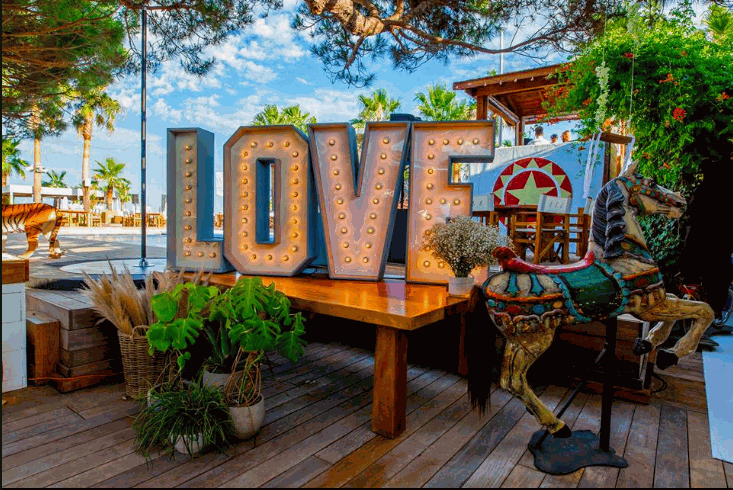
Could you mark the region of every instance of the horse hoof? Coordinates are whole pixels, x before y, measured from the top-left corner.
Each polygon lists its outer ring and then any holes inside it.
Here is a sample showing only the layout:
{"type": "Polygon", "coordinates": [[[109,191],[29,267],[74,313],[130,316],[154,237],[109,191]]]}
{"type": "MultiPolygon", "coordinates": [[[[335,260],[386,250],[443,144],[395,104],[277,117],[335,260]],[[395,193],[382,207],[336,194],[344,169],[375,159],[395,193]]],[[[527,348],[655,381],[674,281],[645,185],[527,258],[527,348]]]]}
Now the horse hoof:
{"type": "Polygon", "coordinates": [[[666,350],[659,350],[657,354],[656,363],[656,367],[661,370],[665,370],[668,368],[677,364],[679,360],[678,356],[675,354],[666,350]]]}
{"type": "Polygon", "coordinates": [[[564,425],[561,429],[552,434],[553,437],[558,438],[568,438],[572,436],[572,432],[570,428],[566,425],[564,425]]]}
{"type": "Polygon", "coordinates": [[[649,341],[637,338],[634,343],[633,349],[633,353],[637,356],[639,356],[650,353],[653,349],[652,345],[649,341]]]}

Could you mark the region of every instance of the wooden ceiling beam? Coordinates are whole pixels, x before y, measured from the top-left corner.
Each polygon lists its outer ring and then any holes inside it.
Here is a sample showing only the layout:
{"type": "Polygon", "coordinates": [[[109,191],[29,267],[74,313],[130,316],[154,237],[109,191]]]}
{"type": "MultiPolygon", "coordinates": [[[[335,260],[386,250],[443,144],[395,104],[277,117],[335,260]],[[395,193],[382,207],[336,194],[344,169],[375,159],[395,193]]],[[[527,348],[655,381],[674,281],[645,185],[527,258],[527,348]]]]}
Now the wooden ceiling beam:
{"type": "Polygon", "coordinates": [[[477,96],[488,95],[493,96],[510,93],[516,93],[528,91],[537,91],[556,85],[556,80],[553,79],[549,80],[545,78],[537,79],[531,80],[519,80],[515,82],[511,81],[500,84],[492,85],[478,88],[473,91],[473,97],[477,96]]]}
{"type": "Polygon", "coordinates": [[[495,113],[499,114],[506,122],[515,127],[519,122],[520,118],[517,114],[493,97],[487,95],[486,100],[486,106],[490,109],[495,113]]]}

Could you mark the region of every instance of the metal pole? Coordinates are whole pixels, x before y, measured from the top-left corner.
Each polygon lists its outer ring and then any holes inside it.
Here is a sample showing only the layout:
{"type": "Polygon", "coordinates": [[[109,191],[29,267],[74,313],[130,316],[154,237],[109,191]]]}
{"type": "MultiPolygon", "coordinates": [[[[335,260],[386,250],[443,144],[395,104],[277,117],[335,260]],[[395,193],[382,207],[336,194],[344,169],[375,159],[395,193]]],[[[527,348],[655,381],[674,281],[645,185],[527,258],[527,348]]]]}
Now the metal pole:
{"type": "Polygon", "coordinates": [[[617,326],[616,317],[612,317],[603,321],[606,331],[606,342],[604,350],[608,353],[604,358],[604,376],[602,400],[602,410],[599,437],[600,441],[599,446],[602,451],[610,452],[610,440],[612,408],[615,386],[615,380],[616,342],[617,334],[616,330],[617,326]]]}
{"type": "Polygon", "coordinates": [[[141,78],[141,189],[140,193],[141,213],[141,257],[139,266],[143,268],[148,266],[146,247],[146,230],[147,226],[146,203],[146,80],[147,58],[147,16],[145,3],[143,3],[141,11],[142,37],[142,55],[141,78]]]}

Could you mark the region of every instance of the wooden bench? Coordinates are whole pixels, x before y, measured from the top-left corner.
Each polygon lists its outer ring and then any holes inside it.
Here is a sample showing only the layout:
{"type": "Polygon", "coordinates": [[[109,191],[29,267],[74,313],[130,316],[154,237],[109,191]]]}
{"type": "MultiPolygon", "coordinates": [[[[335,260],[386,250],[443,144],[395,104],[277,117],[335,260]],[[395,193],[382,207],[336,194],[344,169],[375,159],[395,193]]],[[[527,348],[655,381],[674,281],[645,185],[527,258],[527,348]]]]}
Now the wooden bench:
{"type": "MultiPolygon", "coordinates": [[[[406,422],[407,376],[407,338],[406,333],[439,321],[453,314],[458,314],[461,321],[461,340],[464,332],[464,315],[468,310],[469,299],[449,297],[445,286],[408,284],[403,280],[388,279],[378,282],[335,280],[311,277],[261,277],[265,284],[275,283],[276,288],[288,296],[294,308],[376,325],[377,330],[375,355],[372,418],[372,431],[393,439],[404,431],[406,422]]],[[[240,276],[234,273],[212,274],[209,284],[231,288],[240,276]]],[[[458,354],[459,372],[464,375],[467,370],[462,344],[458,354]]]]}

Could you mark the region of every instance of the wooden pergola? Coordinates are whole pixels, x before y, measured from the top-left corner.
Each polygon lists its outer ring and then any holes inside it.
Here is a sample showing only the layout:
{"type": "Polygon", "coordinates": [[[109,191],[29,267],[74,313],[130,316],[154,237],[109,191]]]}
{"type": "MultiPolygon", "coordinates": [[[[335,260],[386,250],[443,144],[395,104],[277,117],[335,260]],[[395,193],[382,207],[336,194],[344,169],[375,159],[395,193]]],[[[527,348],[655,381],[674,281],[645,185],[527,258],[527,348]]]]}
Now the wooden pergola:
{"type": "MultiPolygon", "coordinates": [[[[543,107],[543,103],[549,100],[548,89],[557,84],[557,72],[563,72],[569,69],[569,64],[563,63],[487,77],[456,82],[452,85],[454,90],[463,90],[477,101],[477,119],[487,119],[489,111],[501,117],[509,125],[515,128],[515,145],[522,145],[524,125],[534,123],[548,112],[543,107]]],[[[564,120],[578,119],[577,113],[570,113],[558,117],[557,119],[564,120]]]]}

